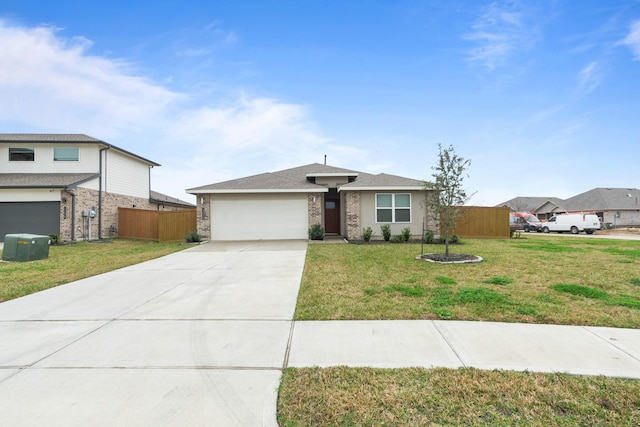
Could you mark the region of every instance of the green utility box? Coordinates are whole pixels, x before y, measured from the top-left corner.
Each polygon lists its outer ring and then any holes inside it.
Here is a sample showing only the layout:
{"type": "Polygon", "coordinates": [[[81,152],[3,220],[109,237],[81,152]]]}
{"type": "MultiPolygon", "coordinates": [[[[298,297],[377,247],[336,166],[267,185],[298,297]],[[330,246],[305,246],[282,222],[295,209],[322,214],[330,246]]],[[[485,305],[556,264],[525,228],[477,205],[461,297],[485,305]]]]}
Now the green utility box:
{"type": "Polygon", "coordinates": [[[48,259],[50,239],[49,236],[26,234],[8,234],[5,236],[2,260],[7,261],[14,261],[23,262],[44,259],[48,259]]]}

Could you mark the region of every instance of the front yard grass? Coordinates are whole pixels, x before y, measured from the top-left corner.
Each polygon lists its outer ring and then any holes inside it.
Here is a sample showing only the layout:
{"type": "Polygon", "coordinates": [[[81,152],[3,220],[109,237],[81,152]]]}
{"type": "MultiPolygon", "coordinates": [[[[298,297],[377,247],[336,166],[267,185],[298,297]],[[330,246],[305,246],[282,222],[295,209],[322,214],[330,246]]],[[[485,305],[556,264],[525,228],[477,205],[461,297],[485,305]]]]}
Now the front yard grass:
{"type": "MultiPolygon", "coordinates": [[[[374,245],[309,245],[295,318],[301,320],[358,319],[449,319],[627,327],[640,328],[640,241],[604,240],[535,235],[524,239],[502,240],[463,240],[463,244],[453,247],[454,252],[478,255],[485,259],[481,264],[434,264],[413,259],[420,253],[420,245],[404,244],[374,245]]],[[[327,368],[289,368],[284,371],[278,398],[278,421],[281,426],[345,426],[486,425],[529,426],[571,425],[640,426],[640,381],[616,378],[586,377],[555,374],[467,369],[387,369],[331,367],[327,368]]],[[[441,252],[442,246],[425,245],[427,252],[441,252]]]]}
{"type": "MultiPolygon", "coordinates": [[[[383,319],[445,319],[602,326],[640,328],[640,241],[611,240],[532,235],[528,238],[507,240],[463,239],[462,244],[451,247],[453,252],[479,255],[485,259],[480,264],[435,264],[415,259],[422,247],[417,244],[309,245],[295,316],[296,320],[383,319]]],[[[444,248],[439,245],[425,245],[425,252],[441,252],[444,248]]]]}
{"type": "Polygon", "coordinates": [[[278,402],[278,421],[281,426],[522,426],[637,426],[640,419],[640,381],[597,377],[579,377],[562,374],[541,374],[524,372],[488,371],[467,368],[456,370],[442,368],[432,369],[381,369],[333,367],[325,368],[288,369],[284,371],[278,402]]]}
{"type": "Polygon", "coordinates": [[[50,247],[48,259],[26,262],[0,262],[0,302],[23,296],[46,289],[159,257],[188,248],[184,243],[161,243],[137,240],[123,239],[113,239],[94,242],[81,242],[73,244],[50,247]]]}

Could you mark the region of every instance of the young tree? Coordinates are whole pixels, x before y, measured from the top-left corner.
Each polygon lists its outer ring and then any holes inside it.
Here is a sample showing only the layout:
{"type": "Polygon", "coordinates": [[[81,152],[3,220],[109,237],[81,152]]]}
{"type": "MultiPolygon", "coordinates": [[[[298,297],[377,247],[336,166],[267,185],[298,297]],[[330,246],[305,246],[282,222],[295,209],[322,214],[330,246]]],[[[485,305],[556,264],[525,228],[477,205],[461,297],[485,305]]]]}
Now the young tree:
{"type": "Polygon", "coordinates": [[[460,207],[466,203],[470,198],[462,186],[464,177],[469,175],[464,173],[469,167],[471,162],[457,155],[453,147],[443,148],[441,144],[438,144],[439,153],[437,165],[432,167],[434,182],[425,182],[426,190],[433,190],[427,200],[427,211],[431,213],[436,221],[440,223],[444,231],[445,245],[445,258],[449,258],[449,249],[450,235],[456,224],[460,213],[460,207]]]}

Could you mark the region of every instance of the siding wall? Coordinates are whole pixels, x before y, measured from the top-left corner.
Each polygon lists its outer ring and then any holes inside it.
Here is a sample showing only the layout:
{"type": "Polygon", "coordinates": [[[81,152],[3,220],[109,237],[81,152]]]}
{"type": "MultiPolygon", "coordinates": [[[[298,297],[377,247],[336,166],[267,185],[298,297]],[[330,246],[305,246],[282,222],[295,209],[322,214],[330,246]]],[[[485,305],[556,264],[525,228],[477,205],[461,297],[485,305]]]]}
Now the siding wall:
{"type": "MultiPolygon", "coordinates": [[[[421,237],[424,220],[429,221],[426,217],[426,211],[425,207],[426,195],[426,191],[360,191],[360,214],[359,229],[355,230],[356,225],[347,225],[347,229],[350,234],[356,233],[356,236],[350,235],[350,239],[361,239],[362,228],[371,227],[375,233],[372,239],[382,239],[381,225],[385,223],[376,223],[376,219],[375,194],[411,194],[411,206],[412,210],[410,223],[390,223],[392,236],[397,234],[401,234],[403,228],[410,227],[412,236],[421,237]]],[[[347,218],[347,221],[353,224],[358,223],[352,219],[347,218]]],[[[348,210],[352,204],[349,201],[349,205],[348,210]]]]}
{"type": "Polygon", "coordinates": [[[105,150],[104,154],[105,158],[105,166],[106,172],[102,183],[104,191],[111,193],[115,193],[130,196],[148,198],[150,191],[149,175],[150,173],[148,165],[122,153],[112,150],[105,150]]]}
{"type": "Polygon", "coordinates": [[[0,169],[4,173],[97,173],[99,170],[98,155],[98,146],[93,144],[80,144],[76,145],[70,144],[40,143],[36,144],[22,143],[4,143],[0,145],[0,169]],[[53,161],[53,151],[54,147],[79,147],[79,161],[53,161]],[[9,148],[31,148],[35,150],[35,159],[33,162],[25,161],[9,161],[9,148]]]}

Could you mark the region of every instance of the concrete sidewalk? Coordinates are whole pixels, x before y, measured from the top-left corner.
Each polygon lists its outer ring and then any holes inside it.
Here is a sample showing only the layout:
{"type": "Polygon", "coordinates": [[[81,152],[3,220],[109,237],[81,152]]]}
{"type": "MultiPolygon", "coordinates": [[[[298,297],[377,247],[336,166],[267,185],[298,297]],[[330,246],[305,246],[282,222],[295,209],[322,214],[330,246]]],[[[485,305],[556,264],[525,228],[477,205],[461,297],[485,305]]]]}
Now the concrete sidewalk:
{"type": "Polygon", "coordinates": [[[640,378],[640,330],[570,326],[509,324],[486,322],[430,321],[318,321],[292,322],[307,246],[306,241],[212,243],[0,304],[0,424],[15,426],[100,426],[125,425],[148,426],[276,426],[277,391],[283,368],[313,366],[432,367],[504,369],[640,378]]]}
{"type": "Polygon", "coordinates": [[[331,366],[344,365],[389,368],[416,367],[446,367],[450,368],[471,367],[488,370],[499,369],[542,372],[559,372],[584,375],[599,375],[640,379],[640,330],[614,328],[483,322],[410,320],[404,321],[314,321],[295,323],[288,363],[290,367],[331,366]]]}

